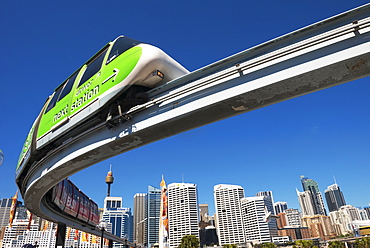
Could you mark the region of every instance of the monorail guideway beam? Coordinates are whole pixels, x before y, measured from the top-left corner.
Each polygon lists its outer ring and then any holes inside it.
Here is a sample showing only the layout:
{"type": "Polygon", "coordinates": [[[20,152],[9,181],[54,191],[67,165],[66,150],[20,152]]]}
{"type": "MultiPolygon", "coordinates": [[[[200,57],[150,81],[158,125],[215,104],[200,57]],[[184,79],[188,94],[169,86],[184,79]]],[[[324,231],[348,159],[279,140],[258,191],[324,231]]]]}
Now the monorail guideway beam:
{"type": "Polygon", "coordinates": [[[200,126],[309,93],[337,85],[370,75],[370,4],[368,4],[270,41],[222,60],[177,79],[150,92],[151,101],[128,111],[132,119],[108,130],[103,123],[66,142],[62,146],[51,152],[28,174],[23,183],[24,200],[26,207],[39,216],[52,221],[58,221],[88,232],[98,234],[99,230],[93,230],[77,220],[64,216],[50,208],[45,198],[46,192],[63,179],[83,169],[108,158],[144,145],[200,126]]]}

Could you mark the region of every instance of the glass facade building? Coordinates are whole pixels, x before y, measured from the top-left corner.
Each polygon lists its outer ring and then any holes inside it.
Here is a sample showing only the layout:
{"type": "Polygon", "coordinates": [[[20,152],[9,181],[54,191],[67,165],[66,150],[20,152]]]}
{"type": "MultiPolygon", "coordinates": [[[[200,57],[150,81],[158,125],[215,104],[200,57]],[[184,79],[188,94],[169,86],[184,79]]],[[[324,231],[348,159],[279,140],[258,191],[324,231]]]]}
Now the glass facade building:
{"type": "Polygon", "coordinates": [[[149,248],[153,246],[154,244],[159,242],[159,224],[160,204],[160,200],[161,190],[152,186],[148,186],[148,192],[146,196],[146,237],[147,247],[149,248]]]}
{"type": "Polygon", "coordinates": [[[317,182],[313,180],[303,176],[300,176],[303,189],[306,192],[310,192],[311,194],[314,215],[327,215],[323,200],[323,198],[318,186],[317,182]]]}
{"type": "MultiPolygon", "coordinates": [[[[103,219],[108,222],[107,232],[108,231],[117,236],[123,238],[127,239],[129,241],[133,242],[133,217],[131,213],[131,208],[122,208],[122,197],[106,197],[104,206],[103,219]]],[[[114,243],[114,247],[124,247],[123,244],[114,243]]]]}
{"type": "Polygon", "coordinates": [[[329,212],[336,211],[342,206],[346,205],[346,203],[342,192],[337,184],[333,184],[333,185],[328,186],[328,188],[324,191],[326,200],[329,210],[329,212]]]}

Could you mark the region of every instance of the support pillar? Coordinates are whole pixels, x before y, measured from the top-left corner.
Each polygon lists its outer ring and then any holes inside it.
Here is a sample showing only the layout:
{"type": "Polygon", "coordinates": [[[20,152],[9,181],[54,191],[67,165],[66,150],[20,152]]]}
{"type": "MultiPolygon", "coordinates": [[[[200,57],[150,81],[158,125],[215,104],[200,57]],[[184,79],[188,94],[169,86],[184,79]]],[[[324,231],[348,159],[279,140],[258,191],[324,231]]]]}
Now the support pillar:
{"type": "Polygon", "coordinates": [[[65,243],[66,229],[66,225],[63,223],[58,223],[57,231],[56,235],[56,239],[55,248],[64,248],[65,243]]]}

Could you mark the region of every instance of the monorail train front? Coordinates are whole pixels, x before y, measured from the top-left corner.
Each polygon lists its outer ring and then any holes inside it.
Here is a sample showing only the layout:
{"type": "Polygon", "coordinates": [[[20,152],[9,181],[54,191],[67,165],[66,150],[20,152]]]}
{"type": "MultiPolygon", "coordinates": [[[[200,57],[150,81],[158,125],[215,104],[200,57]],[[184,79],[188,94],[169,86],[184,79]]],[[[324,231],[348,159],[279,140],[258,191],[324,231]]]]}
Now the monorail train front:
{"type": "MultiPolygon", "coordinates": [[[[120,83],[112,87],[100,97],[100,104],[104,105],[116,96],[125,91],[132,86],[140,86],[151,89],[164,84],[179,77],[189,73],[188,70],[159,48],[152,45],[136,41],[137,45],[131,49],[136,49],[135,55],[140,54],[134,67],[127,76],[123,74],[120,75],[115,66],[112,72],[117,73],[117,79],[120,83]]],[[[107,67],[111,61],[116,59],[116,54],[120,54],[119,48],[116,48],[120,42],[127,42],[123,39],[131,39],[127,37],[121,36],[114,41],[114,44],[107,59],[107,67]]],[[[115,63],[117,64],[121,63],[119,61],[115,63]]],[[[121,58],[117,58],[118,61],[121,58]]]]}
{"type": "MultiPolygon", "coordinates": [[[[22,190],[21,182],[28,172],[31,165],[43,158],[48,151],[57,147],[65,141],[88,128],[87,123],[94,125],[99,121],[109,121],[107,115],[117,114],[117,110],[111,114],[110,109],[117,108],[117,104],[127,104],[127,99],[134,95],[167,83],[190,72],[159,48],[124,36],[119,36],[100,50],[55,89],[54,93],[50,95],[31,128],[20,155],[16,170],[16,179],[18,186],[22,190]]],[[[127,105],[124,111],[140,103],[134,102],[127,105]]]]}

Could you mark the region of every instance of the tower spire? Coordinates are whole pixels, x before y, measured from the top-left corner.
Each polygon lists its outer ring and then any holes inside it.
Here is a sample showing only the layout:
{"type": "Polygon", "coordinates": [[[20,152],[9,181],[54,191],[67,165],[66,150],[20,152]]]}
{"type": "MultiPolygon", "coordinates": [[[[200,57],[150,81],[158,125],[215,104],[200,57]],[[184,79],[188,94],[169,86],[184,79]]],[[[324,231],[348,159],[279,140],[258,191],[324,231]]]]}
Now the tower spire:
{"type": "Polygon", "coordinates": [[[107,197],[111,196],[110,195],[110,189],[112,182],[113,184],[114,179],[112,169],[112,165],[110,165],[110,170],[107,174],[106,178],[106,182],[108,186],[107,197]]]}

